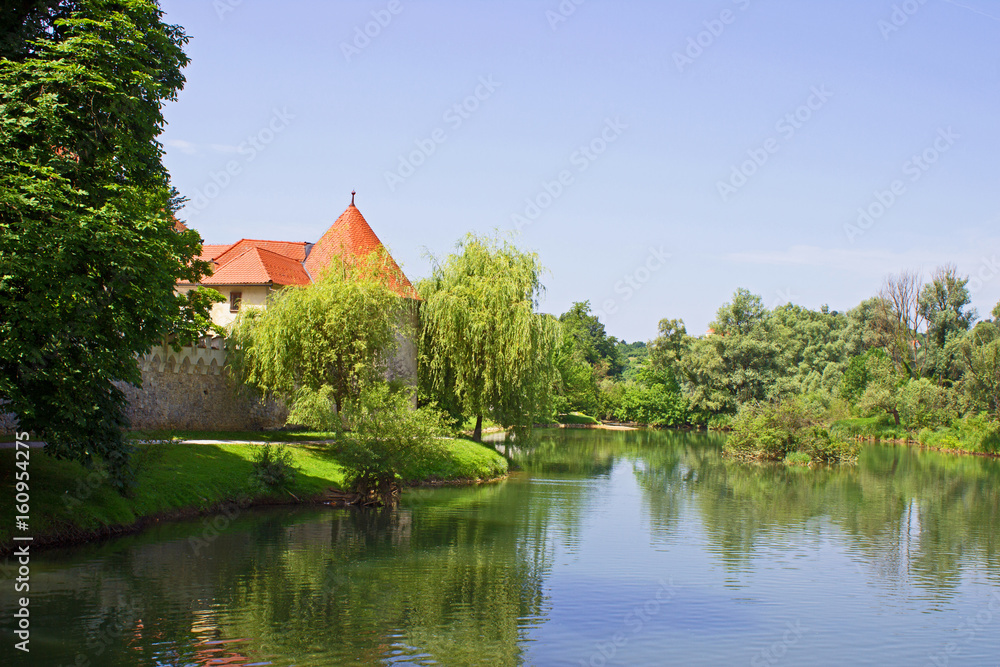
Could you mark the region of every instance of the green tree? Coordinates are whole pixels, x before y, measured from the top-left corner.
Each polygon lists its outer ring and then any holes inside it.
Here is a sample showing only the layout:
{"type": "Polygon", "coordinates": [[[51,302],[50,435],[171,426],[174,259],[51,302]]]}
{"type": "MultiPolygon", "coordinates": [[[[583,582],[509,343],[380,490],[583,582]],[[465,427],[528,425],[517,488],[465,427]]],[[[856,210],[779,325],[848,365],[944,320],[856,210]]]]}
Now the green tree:
{"type": "Polygon", "coordinates": [[[892,358],[885,354],[872,354],[867,356],[865,363],[865,371],[867,379],[866,386],[858,401],[858,408],[864,413],[869,414],[883,412],[890,414],[893,418],[896,426],[901,424],[899,408],[901,396],[901,388],[905,385],[906,376],[901,374],[892,358]]]}
{"type": "Polygon", "coordinates": [[[100,457],[120,491],[127,485],[129,448],[124,439],[124,398],[114,381],[141,382],[135,355],[147,351],[182,320],[185,307],[208,311],[203,300],[174,295],[179,280],[197,282],[208,265],[194,261],[201,244],[196,232],[175,232],[172,214],[178,203],[161,160],[162,105],[174,98],[185,82],[180,70],[189,62],[182,49],[187,39],[181,28],[163,23],[159,5],[149,0],[5,3],[0,30],[0,242],[0,394],[19,417],[21,427],[48,441],[47,454],[89,462],[100,457]]]}
{"type": "Polygon", "coordinates": [[[732,301],[722,306],[711,326],[713,334],[704,338],[690,341],[679,365],[679,371],[693,411],[703,413],[732,413],[744,402],[764,399],[773,389],[778,376],[780,348],[772,338],[769,329],[770,314],[763,304],[761,297],[740,288],[733,296],[732,301]]]}
{"type": "Polygon", "coordinates": [[[847,330],[850,324],[847,316],[834,312],[825,307],[818,312],[796,305],[788,304],[774,309],[770,318],[771,337],[781,346],[780,373],[777,391],[782,394],[799,394],[820,392],[835,394],[847,365],[847,330]]]}
{"type": "Polygon", "coordinates": [[[925,372],[939,382],[949,384],[961,378],[961,368],[954,345],[950,344],[969,330],[977,318],[976,310],[967,308],[972,300],[967,287],[969,278],[958,276],[956,267],[949,265],[937,269],[930,282],[925,285],[920,293],[918,303],[921,315],[927,323],[926,350],[928,361],[925,372]]]}
{"type": "Polygon", "coordinates": [[[956,346],[964,371],[962,386],[966,394],[975,406],[987,410],[995,417],[1000,417],[1000,312],[1000,304],[993,314],[998,316],[998,322],[981,322],[958,341],[956,346]]]}
{"type": "Polygon", "coordinates": [[[552,388],[558,381],[554,360],[559,334],[557,321],[536,312],[537,299],[542,289],[540,278],[542,270],[537,255],[521,251],[507,241],[469,234],[457,245],[457,251],[435,265],[432,277],[422,281],[418,287],[423,303],[421,311],[421,388],[424,396],[477,419],[473,438],[480,440],[484,415],[505,427],[512,427],[524,435],[538,418],[548,419],[551,411],[552,388]]]}
{"type": "Polygon", "coordinates": [[[586,362],[595,367],[601,377],[605,376],[615,377],[620,376],[625,367],[625,361],[620,354],[616,338],[607,335],[605,328],[596,315],[591,314],[589,301],[573,303],[571,309],[559,317],[564,336],[570,337],[586,362]]]}
{"type": "Polygon", "coordinates": [[[659,370],[663,370],[674,367],[680,359],[685,349],[687,338],[687,331],[682,319],[662,319],[658,326],[659,336],[649,344],[649,356],[654,368],[659,370]]]}
{"type": "Polygon", "coordinates": [[[355,263],[333,261],[316,283],[305,287],[291,287],[272,294],[265,309],[245,308],[232,326],[229,341],[229,365],[237,382],[260,393],[279,397],[287,402],[295,415],[314,414],[317,398],[329,397],[330,407],[339,413],[348,399],[356,398],[363,388],[382,381],[398,336],[414,336],[406,328],[406,309],[411,307],[391,289],[390,268],[385,254],[374,253],[355,263]]]}
{"type": "Polygon", "coordinates": [[[346,483],[362,496],[362,505],[395,505],[398,499],[401,474],[406,467],[419,468],[435,458],[439,458],[443,449],[440,439],[448,430],[442,419],[442,414],[428,407],[412,410],[407,392],[393,392],[386,383],[367,385],[357,397],[349,400],[345,414],[350,431],[342,438],[338,448],[338,460],[347,468],[346,483]]]}

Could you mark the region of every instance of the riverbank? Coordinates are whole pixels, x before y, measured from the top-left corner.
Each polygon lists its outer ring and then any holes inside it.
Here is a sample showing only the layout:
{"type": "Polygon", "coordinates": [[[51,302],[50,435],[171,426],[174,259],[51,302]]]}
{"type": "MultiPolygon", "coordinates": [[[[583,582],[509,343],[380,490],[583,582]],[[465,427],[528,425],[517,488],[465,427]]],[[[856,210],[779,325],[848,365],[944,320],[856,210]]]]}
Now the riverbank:
{"type": "Polygon", "coordinates": [[[951,454],[964,454],[996,458],[1000,457],[1000,425],[982,417],[969,417],[956,421],[953,426],[934,429],[924,428],[916,432],[896,425],[884,417],[847,419],[836,421],[829,428],[831,435],[851,440],[913,446],[951,454]]]}
{"type": "MultiPolygon", "coordinates": [[[[253,452],[263,445],[248,442],[230,443],[163,442],[140,444],[135,456],[136,474],[133,495],[125,499],[107,485],[100,471],[89,471],[76,462],[54,460],[37,449],[30,450],[28,492],[27,530],[16,530],[14,511],[16,459],[14,449],[0,450],[0,485],[11,502],[0,509],[0,555],[12,551],[14,535],[32,538],[32,548],[70,545],[140,531],[152,522],[217,514],[224,508],[264,505],[326,503],[331,499],[331,489],[342,489],[345,471],[327,445],[314,442],[291,443],[287,445],[298,473],[292,483],[279,491],[267,492],[255,488],[251,480],[253,452]]],[[[495,451],[470,441],[449,439],[439,458],[404,472],[404,485],[470,484],[501,479],[507,474],[507,461],[495,451]]]]}

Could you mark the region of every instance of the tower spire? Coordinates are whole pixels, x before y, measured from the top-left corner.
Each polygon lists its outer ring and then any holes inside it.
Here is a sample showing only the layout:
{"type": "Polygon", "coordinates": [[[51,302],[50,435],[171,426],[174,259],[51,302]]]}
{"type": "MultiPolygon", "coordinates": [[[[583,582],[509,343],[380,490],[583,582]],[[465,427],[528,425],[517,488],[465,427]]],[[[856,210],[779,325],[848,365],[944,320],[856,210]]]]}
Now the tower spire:
{"type": "Polygon", "coordinates": [[[351,206],[354,206],[355,204],[354,197],[355,199],[356,191],[354,190],[353,189],[351,194],[352,196],[351,206]]]}

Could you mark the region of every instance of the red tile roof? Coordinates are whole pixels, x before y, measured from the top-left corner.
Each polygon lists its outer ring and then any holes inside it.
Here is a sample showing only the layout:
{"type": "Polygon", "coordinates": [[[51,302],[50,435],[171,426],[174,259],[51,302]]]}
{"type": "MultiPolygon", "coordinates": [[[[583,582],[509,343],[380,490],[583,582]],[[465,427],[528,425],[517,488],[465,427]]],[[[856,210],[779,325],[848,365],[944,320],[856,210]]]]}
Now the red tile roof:
{"type": "Polygon", "coordinates": [[[311,282],[300,261],[257,246],[251,246],[238,256],[230,259],[215,270],[214,274],[202,280],[203,285],[258,285],[271,284],[284,286],[289,285],[305,285],[311,282]]]}
{"type": "Polygon", "coordinates": [[[214,273],[201,281],[205,285],[305,285],[317,278],[336,256],[350,260],[365,258],[374,252],[384,252],[388,265],[388,287],[404,298],[419,299],[418,294],[401,269],[390,256],[363,216],[353,202],[315,245],[304,242],[295,242],[243,239],[231,245],[203,245],[199,259],[212,263],[214,273]]]}
{"type": "Polygon", "coordinates": [[[230,248],[231,248],[231,244],[221,244],[219,245],[207,244],[202,245],[202,251],[198,258],[199,260],[213,262],[230,248]]]}
{"type": "Polygon", "coordinates": [[[398,265],[390,256],[379,239],[358,209],[352,203],[327,231],[311,250],[304,266],[311,276],[318,279],[323,270],[328,266],[334,257],[349,259],[365,258],[373,252],[384,252],[388,262],[390,287],[398,294],[406,298],[419,299],[417,293],[398,265]]]}
{"type": "Polygon", "coordinates": [[[272,252],[295,260],[301,263],[306,259],[308,242],[293,242],[247,239],[243,239],[229,246],[229,250],[214,258],[221,266],[242,254],[251,247],[263,248],[272,252]]]}

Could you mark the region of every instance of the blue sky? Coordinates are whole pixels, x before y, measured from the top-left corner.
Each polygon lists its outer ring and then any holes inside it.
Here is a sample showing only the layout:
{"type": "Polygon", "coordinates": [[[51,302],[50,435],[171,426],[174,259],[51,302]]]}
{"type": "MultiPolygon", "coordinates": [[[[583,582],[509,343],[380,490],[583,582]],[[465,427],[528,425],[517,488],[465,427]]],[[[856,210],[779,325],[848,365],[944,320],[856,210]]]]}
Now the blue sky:
{"type": "Polygon", "coordinates": [[[542,310],[559,314],[576,301],[590,300],[611,334],[630,341],[654,338],[661,318],[684,318],[691,333],[703,333],[718,307],[740,286],[760,294],[769,307],[789,302],[844,311],[876,293],[885,275],[907,269],[925,272],[950,262],[973,278],[974,305],[985,315],[1000,299],[1000,122],[1000,3],[983,0],[843,0],[814,3],[788,0],[453,2],[348,2],[232,0],[163,0],[167,21],[182,25],[191,37],[186,89],[166,108],[165,161],[179,190],[193,201],[180,214],[210,244],[254,238],[315,242],[358,192],[357,205],[412,280],[430,273],[429,254],[443,257],[466,232],[516,231],[517,245],[538,252],[548,271],[542,310]]]}

